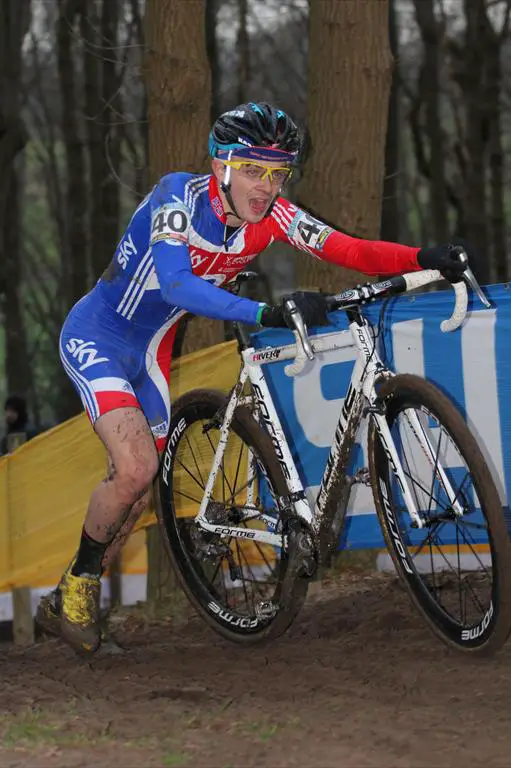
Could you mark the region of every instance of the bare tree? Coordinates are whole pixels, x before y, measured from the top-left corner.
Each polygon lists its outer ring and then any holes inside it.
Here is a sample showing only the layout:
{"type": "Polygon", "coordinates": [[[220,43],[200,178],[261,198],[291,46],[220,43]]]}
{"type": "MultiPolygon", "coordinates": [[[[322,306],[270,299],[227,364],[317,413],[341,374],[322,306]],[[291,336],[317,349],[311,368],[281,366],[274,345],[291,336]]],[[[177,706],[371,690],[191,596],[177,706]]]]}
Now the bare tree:
{"type": "Polygon", "coordinates": [[[177,170],[195,173],[205,170],[207,159],[207,139],[209,124],[209,107],[211,91],[210,75],[205,44],[205,0],[148,0],[146,11],[146,72],[149,104],[148,113],[150,127],[149,140],[149,160],[151,181],[155,182],[162,174],[177,170]]]}
{"type": "Polygon", "coordinates": [[[22,45],[30,23],[30,0],[5,0],[0,17],[0,166],[2,170],[0,178],[0,288],[6,333],[6,362],[7,384],[9,390],[24,393],[28,391],[30,378],[24,321],[21,302],[22,278],[20,240],[21,221],[19,200],[20,194],[20,183],[19,170],[16,166],[16,157],[24,148],[27,137],[21,113],[22,45]]]}
{"type": "MultiPolygon", "coordinates": [[[[300,192],[300,202],[307,208],[324,217],[337,227],[361,236],[377,237],[379,233],[384,169],[384,155],[389,93],[392,67],[388,35],[388,1],[340,2],[336,0],[312,0],[310,8],[308,125],[311,134],[312,152],[300,192]]],[[[299,283],[328,290],[355,283],[358,275],[299,255],[299,283]]]]}
{"type": "Polygon", "coordinates": [[[509,278],[509,269],[507,257],[506,219],[504,202],[505,184],[505,156],[503,144],[502,97],[503,84],[502,65],[503,46],[508,37],[511,8],[511,0],[507,0],[500,28],[495,28],[487,14],[485,24],[487,45],[485,51],[487,59],[487,102],[489,134],[488,138],[490,197],[490,227],[492,264],[496,282],[507,282],[509,278]]]}
{"type": "MultiPolygon", "coordinates": [[[[147,0],[145,25],[146,39],[146,78],[148,93],[149,137],[149,159],[151,182],[155,182],[163,175],[172,171],[199,172],[205,170],[207,159],[207,140],[210,121],[210,104],[211,86],[205,36],[206,9],[205,0],[147,0]]],[[[153,529],[148,534],[148,599],[160,600],[173,585],[168,562],[161,545],[158,530],[153,529]]],[[[222,323],[198,318],[189,323],[184,344],[184,350],[200,349],[223,338],[222,323]]]]}
{"type": "Polygon", "coordinates": [[[391,52],[394,62],[394,67],[389,100],[387,128],[385,151],[385,173],[383,193],[381,221],[381,235],[384,240],[398,242],[400,235],[399,184],[400,160],[400,100],[399,77],[399,34],[396,7],[396,0],[389,0],[389,41],[391,52]]]}
{"type": "MultiPolygon", "coordinates": [[[[478,278],[485,283],[490,281],[490,244],[488,223],[489,203],[486,193],[487,163],[487,153],[490,134],[489,116],[492,111],[495,118],[495,76],[493,87],[488,91],[488,50],[495,42],[485,0],[463,0],[465,23],[464,34],[460,37],[452,36],[449,42],[451,57],[451,73],[461,95],[463,122],[459,160],[463,183],[463,192],[464,234],[477,250],[481,259],[477,266],[478,278]],[[493,105],[489,110],[489,99],[493,105]]],[[[499,78],[493,62],[493,74],[499,78]]]]}
{"type": "Polygon", "coordinates": [[[120,100],[121,74],[118,65],[119,0],[101,0],[98,13],[98,4],[82,0],[81,13],[81,25],[86,113],[87,151],[89,159],[90,205],[88,212],[88,228],[90,232],[90,253],[93,278],[97,278],[108,264],[119,233],[119,189],[118,178],[120,163],[120,132],[118,125],[123,120],[122,107],[120,100]]]}
{"type": "Polygon", "coordinates": [[[61,91],[61,123],[66,161],[67,205],[68,214],[65,249],[63,256],[66,294],[70,306],[85,294],[89,286],[88,236],[86,227],[87,193],[83,130],[80,118],[80,105],[76,74],[76,65],[73,53],[73,44],[76,37],[76,26],[81,0],[58,0],[59,15],[57,22],[57,45],[58,69],[61,91]]]}
{"type": "Polygon", "coordinates": [[[443,48],[442,44],[444,32],[443,25],[436,19],[434,9],[434,0],[414,0],[415,12],[423,43],[423,62],[420,72],[418,90],[420,107],[425,111],[424,132],[427,137],[428,155],[423,151],[430,187],[429,194],[432,225],[432,235],[437,242],[445,242],[449,236],[445,151],[445,141],[440,104],[441,96],[441,65],[443,48]]]}
{"type": "Polygon", "coordinates": [[[237,103],[243,103],[247,98],[247,91],[250,78],[250,45],[247,25],[248,23],[248,0],[237,0],[238,4],[238,12],[239,20],[237,40],[238,66],[238,84],[237,103]]]}
{"type": "Polygon", "coordinates": [[[221,111],[220,102],[220,73],[219,48],[217,38],[217,23],[219,0],[206,0],[206,18],[205,23],[206,45],[207,54],[211,73],[211,102],[210,119],[212,123],[221,111]]]}

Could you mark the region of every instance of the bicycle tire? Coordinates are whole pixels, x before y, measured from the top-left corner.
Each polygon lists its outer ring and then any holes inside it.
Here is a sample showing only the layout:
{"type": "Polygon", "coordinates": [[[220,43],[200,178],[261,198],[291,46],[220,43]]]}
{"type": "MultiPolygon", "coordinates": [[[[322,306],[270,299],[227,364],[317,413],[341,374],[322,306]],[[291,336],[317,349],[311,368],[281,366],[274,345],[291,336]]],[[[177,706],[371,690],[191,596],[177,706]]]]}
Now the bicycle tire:
{"type": "MultiPolygon", "coordinates": [[[[441,578],[435,585],[435,577],[428,583],[424,581],[409,548],[410,537],[401,521],[397,503],[400,491],[392,486],[392,472],[373,418],[370,423],[368,437],[368,452],[371,483],[377,513],[387,547],[399,576],[414,604],[434,633],[450,646],[472,654],[491,654],[502,647],[511,632],[511,559],[509,537],[498,492],[480,448],[456,406],[434,384],[414,375],[403,373],[376,383],[380,400],[385,406],[386,420],[389,428],[395,426],[399,416],[408,408],[437,419],[444,432],[452,441],[468,468],[466,475],[472,484],[480,504],[480,513],[487,524],[489,553],[491,558],[492,583],[488,608],[481,620],[469,625],[456,620],[450,611],[436,599],[435,593],[448,595],[449,586],[443,587],[441,578]]],[[[462,601],[460,585],[460,614],[469,591],[467,573],[462,574],[460,551],[458,542],[458,572],[464,592],[462,601]]],[[[461,528],[465,516],[457,517],[451,510],[452,522],[461,528]]],[[[450,563],[449,554],[443,554],[444,578],[447,585],[445,563],[450,563]]],[[[432,565],[439,556],[434,549],[429,555],[432,565]]],[[[468,498],[468,491],[459,491],[459,498],[468,498]]],[[[440,523],[436,530],[447,523],[437,514],[440,523]]],[[[438,439],[438,453],[442,436],[440,431],[438,439]]],[[[422,551],[416,547],[415,558],[422,551]]]]}
{"type": "MultiPolygon", "coordinates": [[[[156,485],[156,507],[166,549],[180,584],[194,608],[208,625],[225,638],[238,643],[248,644],[276,638],[285,632],[297,616],[306,598],[308,587],[307,579],[297,577],[292,586],[291,596],[274,617],[245,621],[230,606],[222,606],[218,593],[207,588],[187,547],[191,542],[190,536],[186,537],[183,524],[178,523],[174,493],[174,472],[179,446],[196,423],[202,420],[212,421],[217,413],[226,407],[228,400],[224,394],[215,390],[195,389],[180,397],[173,406],[173,415],[156,485]]],[[[230,428],[257,456],[276,495],[283,496],[288,493],[284,476],[274,451],[270,437],[253,417],[248,406],[237,406],[230,428]]],[[[277,595],[286,571],[287,559],[282,548],[279,562],[277,595]]]]}

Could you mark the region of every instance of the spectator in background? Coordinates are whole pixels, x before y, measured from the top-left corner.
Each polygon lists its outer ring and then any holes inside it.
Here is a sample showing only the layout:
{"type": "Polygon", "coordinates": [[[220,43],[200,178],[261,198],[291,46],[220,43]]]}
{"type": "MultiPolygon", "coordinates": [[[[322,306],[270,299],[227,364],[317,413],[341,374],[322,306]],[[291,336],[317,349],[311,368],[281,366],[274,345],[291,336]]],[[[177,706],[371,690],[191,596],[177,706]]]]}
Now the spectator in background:
{"type": "Polygon", "coordinates": [[[8,442],[9,435],[16,433],[26,433],[26,441],[35,435],[34,430],[29,428],[28,421],[27,404],[23,397],[12,395],[7,398],[4,405],[5,423],[5,433],[0,443],[0,455],[8,454],[8,442]]]}

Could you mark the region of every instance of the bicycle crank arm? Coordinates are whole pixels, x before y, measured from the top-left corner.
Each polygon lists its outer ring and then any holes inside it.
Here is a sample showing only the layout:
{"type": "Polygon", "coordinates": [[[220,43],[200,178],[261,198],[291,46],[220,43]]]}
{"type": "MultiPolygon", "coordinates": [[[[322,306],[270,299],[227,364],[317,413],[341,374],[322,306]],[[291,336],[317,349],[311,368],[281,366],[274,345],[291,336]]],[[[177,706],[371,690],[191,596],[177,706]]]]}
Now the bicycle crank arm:
{"type": "Polygon", "coordinates": [[[288,542],[288,563],[285,576],[282,582],[279,599],[279,606],[285,610],[291,608],[293,597],[293,589],[295,581],[299,578],[312,578],[316,572],[317,568],[317,560],[313,540],[310,533],[303,528],[299,521],[293,520],[290,524],[290,528],[287,536],[288,542]]]}

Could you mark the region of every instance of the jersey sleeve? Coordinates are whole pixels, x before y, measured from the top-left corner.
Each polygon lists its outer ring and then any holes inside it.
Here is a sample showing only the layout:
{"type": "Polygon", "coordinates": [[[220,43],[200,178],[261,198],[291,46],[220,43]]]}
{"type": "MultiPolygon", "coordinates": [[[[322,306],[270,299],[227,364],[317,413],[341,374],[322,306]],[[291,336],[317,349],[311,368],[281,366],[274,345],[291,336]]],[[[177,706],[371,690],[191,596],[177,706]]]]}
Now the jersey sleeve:
{"type": "Polygon", "coordinates": [[[274,225],[274,237],[325,261],[369,275],[390,275],[420,270],[421,268],[417,261],[418,248],[384,241],[375,241],[356,238],[342,233],[282,198],[278,198],[271,213],[274,225]]]}
{"type": "Polygon", "coordinates": [[[255,324],[260,307],[259,303],[246,298],[238,297],[208,282],[207,277],[199,277],[193,273],[188,244],[190,227],[192,222],[192,213],[188,205],[179,174],[171,174],[163,179],[153,191],[150,201],[151,211],[151,223],[150,244],[154,266],[159,283],[162,296],[167,303],[198,315],[216,319],[236,321],[255,324]]]}

